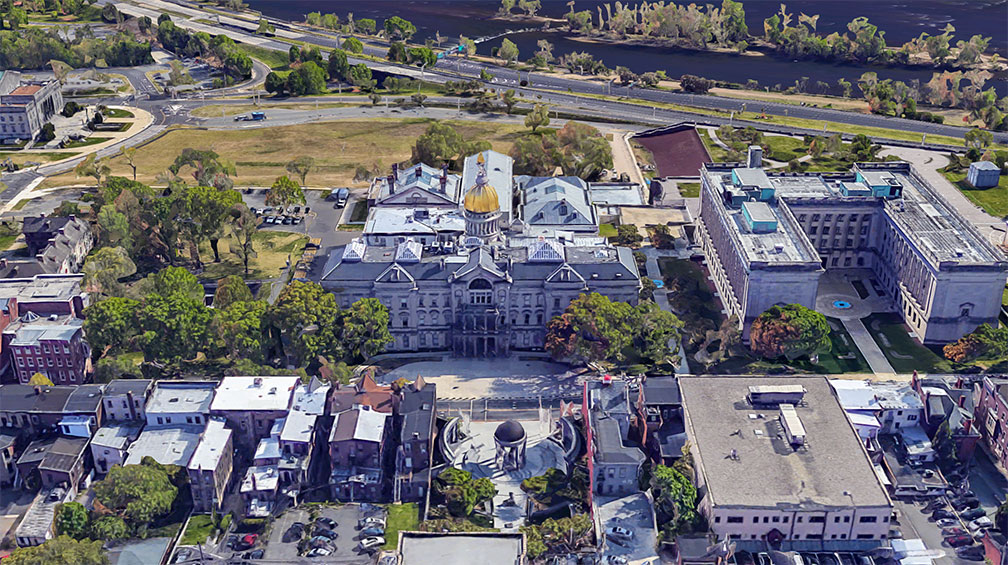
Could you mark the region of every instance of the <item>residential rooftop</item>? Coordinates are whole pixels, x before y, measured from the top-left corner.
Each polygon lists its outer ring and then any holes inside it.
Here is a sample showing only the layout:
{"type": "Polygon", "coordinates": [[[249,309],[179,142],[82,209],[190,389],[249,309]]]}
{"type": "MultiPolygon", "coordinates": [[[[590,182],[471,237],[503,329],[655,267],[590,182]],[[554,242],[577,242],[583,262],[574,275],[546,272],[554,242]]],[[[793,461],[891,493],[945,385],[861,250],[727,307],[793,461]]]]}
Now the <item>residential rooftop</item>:
{"type": "Polygon", "coordinates": [[[246,474],[240,485],[240,492],[272,491],[276,490],[279,480],[278,465],[268,465],[266,466],[252,466],[247,469],[246,474]]]}
{"type": "Polygon", "coordinates": [[[54,341],[65,342],[71,341],[75,335],[83,331],[83,320],[69,315],[46,318],[40,317],[31,312],[29,312],[20,318],[20,323],[13,323],[4,330],[4,334],[12,334],[13,338],[8,343],[13,346],[37,346],[44,342],[50,342],[54,341]]]}
{"type": "Polygon", "coordinates": [[[159,381],[156,385],[145,409],[148,416],[160,414],[187,413],[204,414],[209,413],[214,396],[216,383],[212,381],[195,381],[173,382],[159,381]]]}
{"type": "Polygon", "coordinates": [[[353,440],[376,442],[381,442],[388,414],[360,407],[336,414],[329,442],[353,440]]]}
{"type": "Polygon", "coordinates": [[[114,423],[105,425],[97,430],[91,440],[92,445],[117,449],[124,449],[131,441],[139,436],[142,426],[138,423],[131,423],[114,423]]]}
{"type": "Polygon", "coordinates": [[[303,412],[307,414],[320,415],[324,414],[329,393],[332,387],[317,378],[313,377],[309,383],[298,386],[295,390],[290,410],[303,412]]]}
{"type": "Polygon", "coordinates": [[[311,441],[312,435],[318,415],[295,410],[291,410],[288,414],[286,418],[281,432],[279,436],[280,441],[285,442],[290,442],[307,443],[311,441]]]}
{"type": "Polygon", "coordinates": [[[211,405],[211,409],[215,411],[280,411],[289,409],[294,389],[300,384],[300,377],[294,376],[228,376],[223,378],[217,388],[217,393],[211,405]]]}
{"type": "Polygon", "coordinates": [[[821,507],[886,506],[891,504],[858,437],[825,378],[819,377],[681,377],[679,381],[685,408],[687,433],[698,455],[697,466],[714,505],[749,507],[793,507],[812,509],[821,507]],[[756,408],[747,401],[751,385],[801,385],[806,391],[794,412],[805,432],[803,445],[796,448],[787,438],[779,406],[763,404],[756,408]],[[768,476],[774,480],[759,480],[768,476]]]}
{"type": "Polygon", "coordinates": [[[128,456],[125,462],[126,465],[140,464],[143,458],[149,456],[164,465],[169,465],[187,466],[201,439],[203,427],[194,425],[178,425],[170,427],[158,427],[152,428],[148,426],[128,449],[128,456]]]}
{"type": "Polygon", "coordinates": [[[67,386],[57,386],[37,387],[25,384],[0,384],[0,411],[4,412],[43,413],[62,413],[71,394],[75,391],[77,387],[67,386]]]}
{"type": "Polygon", "coordinates": [[[215,470],[225,452],[228,440],[233,432],[225,426],[224,420],[216,418],[210,418],[200,440],[188,463],[188,469],[193,470],[215,470]]]}
{"type": "Polygon", "coordinates": [[[69,300],[75,297],[81,297],[86,299],[87,295],[82,291],[81,282],[83,278],[83,274],[58,274],[56,275],[37,275],[30,278],[4,279],[0,280],[0,299],[15,297],[22,306],[35,302],[61,300],[69,300]]]}
{"type": "Polygon", "coordinates": [[[105,388],[105,396],[113,396],[124,395],[131,393],[138,398],[143,398],[153,382],[151,379],[114,379],[107,384],[105,388]]]}
{"type": "Polygon", "coordinates": [[[26,512],[15,533],[16,537],[23,537],[41,539],[45,539],[48,533],[52,529],[56,509],[63,501],[49,501],[49,491],[43,490],[37,494],[33,502],[26,512]]]}

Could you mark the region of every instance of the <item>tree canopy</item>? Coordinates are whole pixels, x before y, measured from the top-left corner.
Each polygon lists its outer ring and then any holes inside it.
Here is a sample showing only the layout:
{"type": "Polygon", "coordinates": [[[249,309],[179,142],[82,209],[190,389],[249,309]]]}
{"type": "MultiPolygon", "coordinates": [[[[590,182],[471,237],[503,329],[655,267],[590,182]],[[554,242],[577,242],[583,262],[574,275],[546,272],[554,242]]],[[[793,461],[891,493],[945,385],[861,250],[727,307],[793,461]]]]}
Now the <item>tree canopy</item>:
{"type": "Polygon", "coordinates": [[[831,351],[831,344],[829,336],[830,330],[828,323],[822,314],[799,304],[789,304],[781,306],[773,306],[753,321],[750,331],[750,341],[753,352],[765,358],[772,359],[783,357],[790,359],[831,351]]]}
{"type": "Polygon", "coordinates": [[[173,484],[169,475],[165,468],[150,457],[145,457],[139,465],[113,466],[105,479],[94,484],[95,499],[106,508],[122,518],[134,531],[169,513],[178,493],[178,488],[173,484]]]}
{"type": "Polygon", "coordinates": [[[303,204],[306,202],[304,194],[300,186],[285,175],[277,178],[267,192],[265,201],[267,205],[274,206],[288,206],[292,204],[303,204]]]}
{"type": "Polygon", "coordinates": [[[697,497],[697,491],[691,480],[674,468],[656,464],[652,472],[651,484],[653,491],[658,522],[677,533],[687,531],[695,525],[698,518],[696,511],[697,497]]]}
{"type": "Polygon", "coordinates": [[[50,565],[61,564],[88,565],[107,565],[109,561],[107,555],[102,549],[103,541],[86,539],[79,541],[67,535],[61,535],[38,546],[32,546],[15,549],[11,554],[4,559],[4,565],[50,565]]]}
{"type": "Polygon", "coordinates": [[[537,176],[550,176],[556,168],[560,167],[565,175],[576,176],[591,180],[597,179],[603,170],[613,168],[611,146],[599,130],[589,125],[576,122],[568,122],[558,131],[543,130],[543,135],[526,135],[516,140],[509,154],[514,160],[514,169],[516,174],[525,174],[537,176]]]}
{"type": "Polygon", "coordinates": [[[424,163],[434,166],[444,163],[452,164],[464,157],[490,148],[489,143],[484,141],[467,141],[450,125],[441,121],[434,121],[416,141],[413,148],[412,162],[417,163],[424,163]]]}

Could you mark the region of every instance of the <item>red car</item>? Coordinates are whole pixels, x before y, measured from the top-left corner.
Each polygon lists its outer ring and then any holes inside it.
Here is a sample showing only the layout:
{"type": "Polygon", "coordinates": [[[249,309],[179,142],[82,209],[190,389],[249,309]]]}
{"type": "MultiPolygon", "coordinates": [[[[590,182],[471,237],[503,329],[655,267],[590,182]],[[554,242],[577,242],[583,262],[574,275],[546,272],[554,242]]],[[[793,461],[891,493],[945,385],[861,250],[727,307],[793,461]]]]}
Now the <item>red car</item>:
{"type": "Polygon", "coordinates": [[[243,551],[252,548],[256,543],[258,538],[258,534],[247,534],[235,543],[233,549],[239,551],[243,551]]]}
{"type": "Polygon", "coordinates": [[[943,528],[942,533],[944,537],[950,537],[962,535],[967,534],[962,528],[956,527],[943,528]]]}
{"type": "Polygon", "coordinates": [[[974,541],[972,537],[968,535],[963,534],[945,538],[945,542],[949,544],[952,547],[960,547],[970,545],[972,545],[974,541]]]}

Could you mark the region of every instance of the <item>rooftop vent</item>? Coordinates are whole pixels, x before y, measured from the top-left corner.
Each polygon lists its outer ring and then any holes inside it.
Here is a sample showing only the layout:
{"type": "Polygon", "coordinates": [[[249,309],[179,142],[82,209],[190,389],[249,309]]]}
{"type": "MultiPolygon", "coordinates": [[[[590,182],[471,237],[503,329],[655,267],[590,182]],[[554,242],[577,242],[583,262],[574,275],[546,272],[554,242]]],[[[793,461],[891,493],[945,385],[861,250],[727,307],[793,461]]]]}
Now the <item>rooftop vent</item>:
{"type": "Polygon", "coordinates": [[[263,379],[260,377],[255,377],[253,382],[253,386],[256,387],[261,387],[263,383],[263,379]]]}
{"type": "Polygon", "coordinates": [[[747,398],[751,405],[767,405],[790,404],[794,405],[801,404],[806,390],[802,385],[758,385],[748,387],[748,392],[747,398]]]}
{"type": "Polygon", "coordinates": [[[799,447],[805,444],[806,431],[796,410],[793,404],[780,404],[780,414],[779,418],[785,433],[787,440],[792,447],[799,447]]]}

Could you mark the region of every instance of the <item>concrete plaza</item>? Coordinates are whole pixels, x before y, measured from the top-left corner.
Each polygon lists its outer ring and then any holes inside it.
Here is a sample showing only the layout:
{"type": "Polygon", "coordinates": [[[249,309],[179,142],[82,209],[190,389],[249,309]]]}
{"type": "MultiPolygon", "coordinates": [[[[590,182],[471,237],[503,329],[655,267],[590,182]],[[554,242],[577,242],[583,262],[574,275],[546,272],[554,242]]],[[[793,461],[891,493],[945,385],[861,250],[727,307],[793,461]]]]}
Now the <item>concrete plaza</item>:
{"type": "Polygon", "coordinates": [[[576,396],[580,395],[581,386],[575,374],[565,365],[546,361],[526,360],[515,357],[488,359],[471,359],[446,356],[439,361],[420,361],[404,365],[380,375],[379,380],[383,383],[391,383],[402,377],[411,381],[421,376],[428,382],[436,383],[440,400],[461,400],[485,398],[498,399],[523,399],[538,398],[549,399],[576,396]]]}

